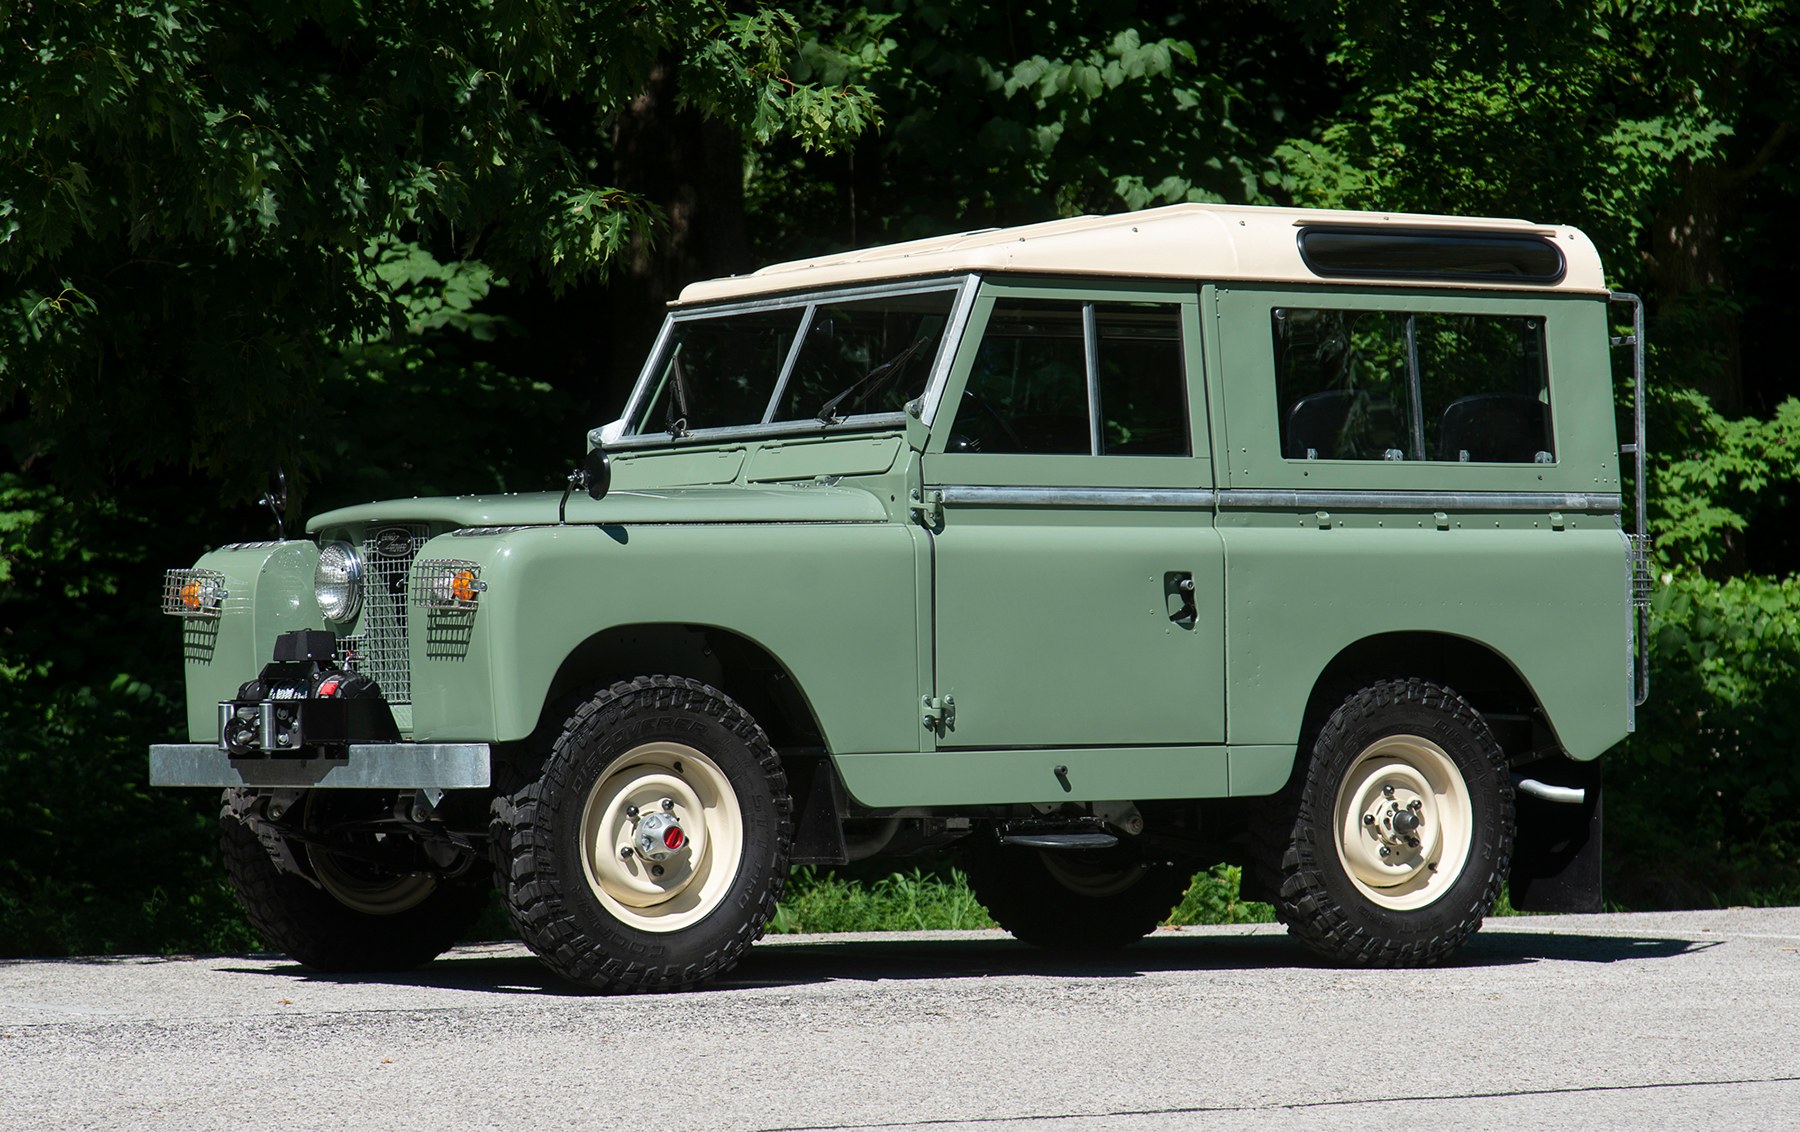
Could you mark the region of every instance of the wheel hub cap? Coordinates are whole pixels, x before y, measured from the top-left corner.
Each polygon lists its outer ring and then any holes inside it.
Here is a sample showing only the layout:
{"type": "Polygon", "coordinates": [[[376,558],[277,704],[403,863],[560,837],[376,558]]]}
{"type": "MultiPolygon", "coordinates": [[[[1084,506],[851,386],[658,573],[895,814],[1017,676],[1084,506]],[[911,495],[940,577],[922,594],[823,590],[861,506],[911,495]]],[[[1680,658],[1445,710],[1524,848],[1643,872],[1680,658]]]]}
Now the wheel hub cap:
{"type": "Polygon", "coordinates": [[[1439,898],[1461,873],[1471,848],[1472,818],[1467,788],[1451,757],[1433,741],[1414,736],[1392,736],[1368,747],[1353,762],[1340,787],[1335,808],[1338,855],[1348,877],[1360,892],[1378,904],[1396,911],[1422,907],[1439,898]]]}
{"type": "Polygon", "coordinates": [[[623,923],[642,931],[676,931],[710,914],[732,883],[743,854],[743,819],[736,795],[722,770],[701,752],[681,744],[652,742],[613,759],[589,793],[579,831],[582,862],[591,890],[602,905],[623,923]]]}

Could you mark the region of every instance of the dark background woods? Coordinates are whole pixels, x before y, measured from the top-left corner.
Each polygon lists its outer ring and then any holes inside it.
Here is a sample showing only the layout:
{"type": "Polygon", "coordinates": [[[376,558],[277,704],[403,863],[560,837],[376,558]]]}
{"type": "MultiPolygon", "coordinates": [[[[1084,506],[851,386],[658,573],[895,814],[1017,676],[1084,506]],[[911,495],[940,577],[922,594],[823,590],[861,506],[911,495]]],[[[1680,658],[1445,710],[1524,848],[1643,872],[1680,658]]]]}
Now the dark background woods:
{"type": "Polygon", "coordinates": [[[1800,59],[1793,4],[1755,0],[1474,3],[1277,0],[1239,5],[1079,0],[755,4],[742,2],[250,3],[16,3],[0,8],[0,832],[0,954],[241,947],[249,940],[211,860],[212,804],[193,793],[147,789],[143,750],[179,729],[181,685],[175,626],[156,611],[160,573],[218,542],[269,535],[273,520],[255,502],[276,466],[287,472],[295,517],[370,497],[558,486],[588,427],[615,416],[665,302],[685,282],[798,255],[972,228],[1194,200],[1506,215],[1581,226],[1601,245],[1615,285],[1649,298],[1657,574],[1654,698],[1609,769],[1609,896],[1631,908],[1800,899],[1795,736],[1800,730],[1800,546],[1793,525],[1800,456],[1800,370],[1793,361],[1800,59]]]}

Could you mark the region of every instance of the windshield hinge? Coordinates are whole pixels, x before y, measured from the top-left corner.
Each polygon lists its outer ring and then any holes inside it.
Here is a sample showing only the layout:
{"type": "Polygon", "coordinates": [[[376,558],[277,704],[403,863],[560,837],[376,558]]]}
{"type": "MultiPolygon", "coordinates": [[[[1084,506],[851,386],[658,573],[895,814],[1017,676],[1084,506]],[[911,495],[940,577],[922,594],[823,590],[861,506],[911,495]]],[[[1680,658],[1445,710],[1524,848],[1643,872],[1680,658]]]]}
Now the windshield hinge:
{"type": "Polygon", "coordinates": [[[915,489],[909,495],[909,510],[917,514],[921,524],[929,529],[936,530],[942,525],[942,492],[934,489],[915,489]]]}
{"type": "Polygon", "coordinates": [[[955,729],[955,711],[954,698],[950,696],[924,696],[922,700],[922,722],[925,728],[940,736],[955,729]]]}

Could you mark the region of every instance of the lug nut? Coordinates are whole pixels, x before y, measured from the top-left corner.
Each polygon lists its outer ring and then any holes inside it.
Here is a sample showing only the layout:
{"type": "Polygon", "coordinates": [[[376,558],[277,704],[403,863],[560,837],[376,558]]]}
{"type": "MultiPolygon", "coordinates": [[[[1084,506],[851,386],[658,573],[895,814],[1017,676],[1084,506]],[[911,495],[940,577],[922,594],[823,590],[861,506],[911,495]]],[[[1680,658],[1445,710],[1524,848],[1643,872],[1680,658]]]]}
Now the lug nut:
{"type": "Polygon", "coordinates": [[[1363,819],[1364,825],[1373,825],[1375,822],[1375,817],[1371,814],[1365,814],[1363,819]]]}
{"type": "Polygon", "coordinates": [[[664,797],[660,802],[661,808],[666,812],[673,812],[675,805],[673,798],[664,797]]]}
{"type": "Polygon", "coordinates": [[[1391,849],[1386,846],[1382,846],[1379,851],[1380,856],[1384,858],[1391,856],[1391,849]]]}
{"type": "Polygon", "coordinates": [[[657,877],[661,877],[665,871],[663,866],[659,865],[653,865],[651,869],[652,875],[657,877]]]}
{"type": "Polygon", "coordinates": [[[621,859],[628,860],[634,856],[634,851],[632,847],[628,845],[620,848],[620,855],[621,859]]]}

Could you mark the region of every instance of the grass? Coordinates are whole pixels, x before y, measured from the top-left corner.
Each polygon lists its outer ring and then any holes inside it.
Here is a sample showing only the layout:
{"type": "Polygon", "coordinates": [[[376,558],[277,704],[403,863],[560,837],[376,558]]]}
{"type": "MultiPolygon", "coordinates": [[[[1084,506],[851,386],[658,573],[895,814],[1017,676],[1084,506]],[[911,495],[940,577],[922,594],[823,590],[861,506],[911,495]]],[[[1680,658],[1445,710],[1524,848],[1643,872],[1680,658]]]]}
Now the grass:
{"type": "MultiPolygon", "coordinates": [[[[768,928],[770,934],[982,929],[996,926],[968,885],[963,872],[953,868],[933,872],[923,868],[866,879],[802,865],[791,873],[785,893],[768,928]]],[[[1236,866],[1219,865],[1198,874],[1165,924],[1189,926],[1273,921],[1273,910],[1269,904],[1241,901],[1239,894],[1240,871],[1236,866]]]]}

